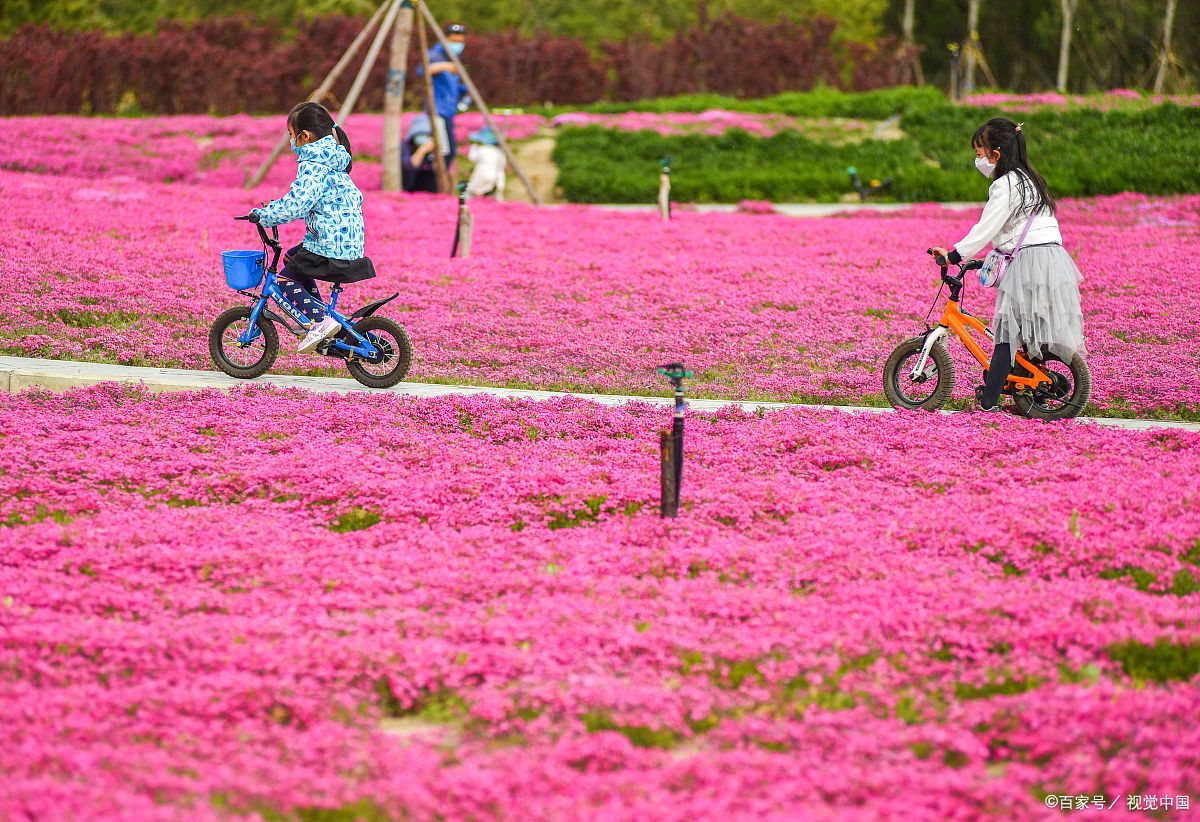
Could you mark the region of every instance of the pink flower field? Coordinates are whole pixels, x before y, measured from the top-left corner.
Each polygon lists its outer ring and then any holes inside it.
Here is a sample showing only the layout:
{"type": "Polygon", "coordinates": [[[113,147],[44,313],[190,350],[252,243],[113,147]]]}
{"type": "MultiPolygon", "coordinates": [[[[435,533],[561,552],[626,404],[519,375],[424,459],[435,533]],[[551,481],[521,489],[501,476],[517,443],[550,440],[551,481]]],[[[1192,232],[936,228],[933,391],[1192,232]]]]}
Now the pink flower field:
{"type": "MultiPolygon", "coordinates": [[[[10,138],[0,143],[0,170],[81,177],[131,176],[143,181],[230,186],[244,185],[285,130],[283,116],[229,116],[184,115],[128,119],[69,116],[0,118],[0,126],[10,138]]],[[[813,135],[863,137],[869,127],[862,121],[813,118],[802,122],[791,117],[714,110],[698,113],[600,115],[580,112],[562,114],[550,121],[538,114],[495,113],[496,122],[510,141],[530,139],[548,126],[597,125],[620,130],[652,130],[664,134],[695,133],[717,135],[736,127],[765,138],[785,129],[801,129],[813,135]]],[[[382,115],[367,113],[352,115],[347,125],[356,156],[355,179],[363,190],[379,190],[381,181],[382,115]]],[[[470,133],[484,126],[483,115],[472,110],[455,118],[456,137],[464,145],[470,133]]],[[[285,187],[294,175],[294,164],[286,153],[267,178],[268,186],[285,187]]],[[[409,111],[402,120],[405,130],[415,114],[409,111]]]]}
{"type": "MultiPolygon", "coordinates": [[[[469,260],[449,260],[456,210],[453,201],[370,192],[366,199],[367,249],[381,276],[347,291],[343,303],[352,307],[399,291],[386,311],[409,327],[417,350],[412,380],[613,393],[656,393],[665,389],[652,366],[679,358],[697,371],[696,396],[883,405],[880,370],[893,346],[918,332],[936,292],[936,271],[923,249],[961,239],[977,215],[933,206],[819,219],[795,219],[767,214],[704,214],[682,211],[667,225],[649,213],[617,213],[586,207],[551,209],[477,201],[474,252],[469,260]]],[[[4,354],[210,369],[205,332],[217,313],[243,299],[224,287],[218,252],[257,244],[256,235],[231,217],[283,192],[286,181],[247,194],[237,187],[146,183],[130,174],[123,177],[0,172],[0,230],[5,246],[0,272],[10,289],[0,311],[4,354]]],[[[1186,266],[1200,255],[1200,197],[1162,198],[1126,195],[1063,203],[1061,216],[1066,243],[1084,271],[1085,329],[1095,387],[1090,413],[1200,418],[1200,339],[1194,331],[1200,300],[1186,266]]],[[[322,360],[288,354],[275,370],[329,374],[322,360]]],[[[967,292],[966,309],[990,317],[992,294],[977,286],[967,292]]],[[[958,394],[967,397],[981,378],[977,368],[962,360],[958,394]]],[[[300,241],[301,228],[294,224],[283,231],[288,245],[300,241]]]]}
{"type": "MultiPolygon", "coordinates": [[[[799,411],[690,417],[681,518],[658,519],[655,434],[665,412],[642,404],[610,409],[571,399],[542,403],[320,396],[259,390],[160,395],[109,386],[61,396],[35,392],[15,396],[0,409],[0,721],[1,819],[207,819],[1049,819],[1082,806],[1122,817],[1171,817],[1200,797],[1200,434],[1172,431],[1126,432],[1079,424],[1034,425],[1011,418],[799,411]]],[[[163,251],[177,234],[169,204],[148,231],[163,251]]]]}
{"type": "Polygon", "coordinates": [[[1109,110],[1119,108],[1160,105],[1167,102],[1183,106],[1200,106],[1200,95],[1192,94],[1174,95],[1146,94],[1130,89],[1113,89],[1101,94],[1083,95],[1069,95],[1056,92],[1045,92],[1029,94],[1020,94],[1001,92],[987,92],[970,95],[962,100],[965,105],[981,107],[995,107],[1020,111],[1046,106],[1053,107],[1064,107],[1069,106],[1109,110]]]}
{"type": "MultiPolygon", "coordinates": [[[[1200,788],[1200,436],[1179,428],[1137,432],[1077,423],[1036,424],[1007,416],[849,413],[816,409],[688,415],[681,516],[659,518],[657,434],[669,412],[642,402],[610,408],[572,397],[544,402],[321,395],[259,387],[163,395],[108,385],[61,395],[29,390],[0,405],[0,820],[711,820],[1054,819],[1085,809],[1125,818],[1185,818],[1200,788]]],[[[342,308],[399,293],[383,312],[407,326],[416,348],[411,380],[621,394],[666,393],[654,365],[680,359],[696,371],[692,397],[882,405],[881,366],[896,343],[920,332],[938,281],[924,248],[959,240],[977,215],[934,205],[797,220],[752,200],[725,214],[679,209],[669,224],[650,213],[476,201],[472,258],[449,259],[457,206],[451,199],[381,193],[378,116],[351,120],[375,280],[348,287],[342,308]]],[[[128,119],[9,118],[0,157],[1,354],[211,370],[205,335],[215,315],[245,299],[225,287],[218,253],[257,245],[254,231],[231,218],[283,192],[295,171],[290,156],[252,193],[240,185],[283,129],[281,117],[128,119]]],[[[1200,198],[1127,195],[1061,203],[1064,238],[1084,273],[1085,331],[1095,390],[1088,414],[1200,420],[1200,299],[1187,266],[1200,255],[1200,198]]],[[[600,118],[602,126],[699,132],[790,127],[785,121],[706,115],[600,118]]],[[[288,340],[275,372],[347,376],[288,340]]],[[[503,127],[516,140],[550,126],[540,115],[510,115],[503,127]]],[[[959,406],[981,377],[957,348],[959,406]]],[[[992,294],[972,287],[964,307],[989,317],[992,294]]],[[[460,117],[460,136],[481,124],[460,117]]]]}
{"type": "MultiPolygon", "coordinates": [[[[143,181],[233,186],[244,185],[280,137],[287,136],[284,115],[214,117],[201,114],[130,119],[65,116],[0,118],[7,139],[0,144],[0,169],[83,177],[131,176],[143,181]]],[[[353,114],[347,124],[356,156],[355,178],[360,188],[379,190],[381,178],[382,114],[353,114]]],[[[496,114],[497,124],[511,141],[533,137],[546,123],[544,116],[530,114],[510,115],[496,114]]],[[[295,162],[286,151],[265,182],[265,186],[286,187],[295,176],[295,162]]],[[[485,125],[482,114],[475,111],[455,117],[456,138],[465,145],[469,133],[485,125]]],[[[409,111],[402,120],[405,131],[415,114],[409,111]]]]}

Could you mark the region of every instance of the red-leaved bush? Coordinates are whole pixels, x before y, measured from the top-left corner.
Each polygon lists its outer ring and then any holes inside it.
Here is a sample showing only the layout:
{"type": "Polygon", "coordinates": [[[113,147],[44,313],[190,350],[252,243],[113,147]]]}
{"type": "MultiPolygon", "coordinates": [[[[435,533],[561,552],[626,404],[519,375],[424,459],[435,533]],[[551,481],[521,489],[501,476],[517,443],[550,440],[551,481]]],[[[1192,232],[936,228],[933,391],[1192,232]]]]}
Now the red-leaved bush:
{"type": "MultiPolygon", "coordinates": [[[[349,17],[319,17],[301,21],[290,36],[242,16],[189,23],[163,23],[153,35],[58,31],[45,26],[26,26],[0,47],[0,114],[111,113],[127,108],[162,114],[284,111],[317,85],[361,28],[363,20],[349,17]]],[[[552,35],[524,36],[514,31],[471,35],[467,66],[488,101],[497,105],[582,104],[604,99],[628,100],[675,94],[710,92],[756,97],[823,84],[860,90],[906,80],[907,57],[895,44],[833,44],[836,23],[827,19],[768,23],[724,16],[658,43],[641,39],[605,43],[593,51],[582,40],[552,35]]],[[[379,60],[359,106],[375,110],[382,105],[385,65],[379,60]]],[[[328,102],[337,103],[354,76],[353,68],[345,73],[328,102]]],[[[409,76],[414,78],[420,54],[410,50],[409,76]]],[[[415,105],[419,89],[410,81],[408,91],[415,105]]]]}

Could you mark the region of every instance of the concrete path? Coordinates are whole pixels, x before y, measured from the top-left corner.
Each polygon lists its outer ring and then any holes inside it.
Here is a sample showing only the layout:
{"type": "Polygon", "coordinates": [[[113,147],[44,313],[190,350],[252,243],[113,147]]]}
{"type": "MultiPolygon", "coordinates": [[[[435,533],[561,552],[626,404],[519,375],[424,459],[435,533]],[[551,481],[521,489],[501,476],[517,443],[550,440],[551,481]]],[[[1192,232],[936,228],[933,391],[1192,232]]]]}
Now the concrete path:
{"type": "MultiPolygon", "coordinates": [[[[797,217],[825,217],[841,213],[868,212],[894,212],[928,204],[908,203],[852,203],[776,203],[771,205],[776,213],[786,216],[797,217]]],[[[738,211],[737,204],[677,204],[679,211],[705,213],[730,213],[738,211]]],[[[606,210],[628,212],[658,212],[657,204],[594,204],[589,207],[606,210]]],[[[936,204],[950,210],[980,210],[983,204],[979,202],[944,202],[936,204]]],[[[545,208],[562,208],[570,204],[546,204],[545,208]]]]}
{"type": "MultiPolygon", "coordinates": [[[[253,381],[237,380],[218,372],[127,366],[0,356],[0,390],[16,392],[32,388],[43,388],[57,391],[109,382],[145,385],[150,391],[179,391],[215,388],[226,390],[235,386],[266,385],[325,393],[378,393],[378,389],[370,389],[349,378],[329,378],[275,375],[270,374],[253,381]]],[[[636,401],[671,406],[672,399],[664,396],[654,397],[599,394],[567,394],[558,392],[420,383],[402,383],[388,392],[404,396],[433,397],[452,395],[488,395],[497,397],[542,400],[572,396],[605,405],[619,405],[636,401]]],[[[854,413],[889,413],[892,409],[846,406],[801,406],[791,403],[688,399],[689,408],[700,411],[714,411],[735,405],[748,411],[811,407],[854,413]]],[[[1200,432],[1200,423],[1190,423],[1127,419],[1085,418],[1085,422],[1128,429],[1171,428],[1200,432]]]]}

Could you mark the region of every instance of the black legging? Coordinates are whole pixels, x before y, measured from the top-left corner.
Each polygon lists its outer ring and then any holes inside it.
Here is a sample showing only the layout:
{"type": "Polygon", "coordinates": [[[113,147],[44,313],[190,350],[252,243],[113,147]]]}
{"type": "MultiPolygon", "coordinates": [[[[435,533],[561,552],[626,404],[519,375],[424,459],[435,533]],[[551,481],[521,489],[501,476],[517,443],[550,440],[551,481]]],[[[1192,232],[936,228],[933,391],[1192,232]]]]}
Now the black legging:
{"type": "Polygon", "coordinates": [[[318,303],[312,299],[321,300],[320,293],[315,280],[304,276],[292,270],[289,266],[285,266],[279,273],[278,285],[292,304],[314,323],[322,321],[325,317],[325,309],[318,303]]]}
{"type": "Polygon", "coordinates": [[[991,408],[996,406],[1011,370],[1011,360],[1012,352],[1010,343],[998,343],[994,347],[981,401],[983,408],[991,408]]]}

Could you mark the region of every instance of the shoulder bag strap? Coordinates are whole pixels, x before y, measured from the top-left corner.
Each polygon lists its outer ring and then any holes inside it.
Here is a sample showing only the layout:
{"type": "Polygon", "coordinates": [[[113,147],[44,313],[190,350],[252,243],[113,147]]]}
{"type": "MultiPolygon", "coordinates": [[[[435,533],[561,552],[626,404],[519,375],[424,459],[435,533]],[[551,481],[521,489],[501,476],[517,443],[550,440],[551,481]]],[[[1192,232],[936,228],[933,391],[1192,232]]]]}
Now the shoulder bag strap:
{"type": "Polygon", "coordinates": [[[1008,267],[1015,258],[1016,254],[1020,251],[1037,213],[1036,208],[1028,219],[1017,244],[1014,248],[1011,254],[1004,255],[1008,258],[996,281],[994,287],[998,288],[1001,282],[1006,276],[1008,267]]]}
{"type": "Polygon", "coordinates": [[[1020,250],[1036,216],[1037,210],[1035,209],[1031,214],[1026,224],[1017,244],[1014,248],[1011,257],[1015,257],[1016,253],[1020,250]]]}

